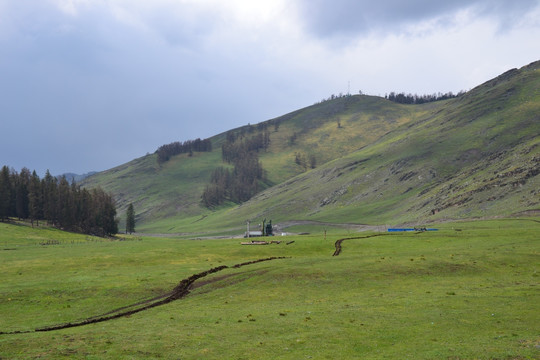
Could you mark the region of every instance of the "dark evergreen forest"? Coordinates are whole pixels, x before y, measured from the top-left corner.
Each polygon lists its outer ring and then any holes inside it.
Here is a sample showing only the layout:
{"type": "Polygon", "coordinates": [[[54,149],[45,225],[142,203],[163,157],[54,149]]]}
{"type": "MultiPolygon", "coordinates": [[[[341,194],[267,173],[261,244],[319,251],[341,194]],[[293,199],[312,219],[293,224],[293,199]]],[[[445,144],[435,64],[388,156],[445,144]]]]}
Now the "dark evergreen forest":
{"type": "Polygon", "coordinates": [[[73,181],[70,185],[65,177],[58,178],[54,177],[47,171],[44,178],[40,179],[34,170],[32,174],[27,168],[23,168],[19,173],[3,165],[0,174],[0,220],[5,222],[8,218],[29,219],[31,223],[39,225],[39,221],[46,221],[49,225],[66,230],[101,236],[112,235],[118,233],[118,224],[116,218],[116,208],[112,196],[106,193],[100,188],[89,190],[77,186],[73,181]]]}
{"type": "Polygon", "coordinates": [[[189,140],[182,142],[175,142],[168,144],[163,145],[159,147],[156,151],[158,158],[158,163],[162,163],[168,161],[171,157],[179,154],[186,153],[192,154],[194,152],[208,152],[212,151],[212,143],[210,139],[206,139],[202,140],[198,138],[194,140],[189,140]]]}
{"type": "Polygon", "coordinates": [[[270,143],[270,134],[267,126],[263,126],[258,129],[257,134],[253,134],[256,127],[248,125],[248,128],[242,128],[240,132],[231,131],[227,133],[227,137],[225,142],[222,146],[222,159],[224,163],[234,165],[232,170],[226,167],[220,167],[214,170],[211,176],[210,182],[206,187],[202,195],[202,201],[205,206],[210,208],[222,204],[226,201],[230,201],[236,203],[240,203],[248,200],[261,190],[260,182],[265,180],[264,171],[262,165],[259,160],[258,154],[262,149],[267,150],[270,143]]]}

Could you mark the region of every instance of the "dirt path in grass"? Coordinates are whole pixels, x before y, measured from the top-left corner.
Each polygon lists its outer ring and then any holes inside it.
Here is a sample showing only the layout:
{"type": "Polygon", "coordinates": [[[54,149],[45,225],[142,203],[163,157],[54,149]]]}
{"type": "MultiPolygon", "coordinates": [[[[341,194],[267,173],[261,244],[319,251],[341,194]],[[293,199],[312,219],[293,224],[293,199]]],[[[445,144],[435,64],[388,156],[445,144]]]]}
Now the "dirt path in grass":
{"type": "Polygon", "coordinates": [[[384,234],[380,233],[382,234],[376,234],[365,236],[351,237],[339,239],[335,242],[335,252],[334,250],[333,256],[339,256],[342,250],[342,242],[346,240],[360,239],[364,239],[369,238],[380,236],[389,236],[389,234],[384,234]]]}
{"type": "Polygon", "coordinates": [[[123,307],[111,311],[97,316],[90,317],[80,321],[60,324],[37,328],[32,330],[5,332],[0,331],[0,335],[5,334],[19,334],[37,332],[44,332],[76,327],[103,322],[127,316],[146,310],[159,306],[164,305],[176,300],[181,299],[188,295],[196,280],[203,278],[211,274],[230,268],[236,269],[251,264],[279,259],[285,259],[285,257],[270,257],[237,264],[230,267],[225,265],[217,267],[195,274],[183,280],[171,291],[160,296],[145,300],[123,307]]]}

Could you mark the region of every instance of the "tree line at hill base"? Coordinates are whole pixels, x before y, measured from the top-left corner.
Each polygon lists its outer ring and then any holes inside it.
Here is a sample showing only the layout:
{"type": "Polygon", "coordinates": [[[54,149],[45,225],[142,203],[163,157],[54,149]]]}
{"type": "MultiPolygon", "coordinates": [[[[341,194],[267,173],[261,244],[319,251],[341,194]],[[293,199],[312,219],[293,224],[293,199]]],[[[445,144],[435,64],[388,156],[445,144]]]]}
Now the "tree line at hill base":
{"type": "Polygon", "coordinates": [[[50,174],[48,169],[44,178],[40,179],[34,170],[31,174],[28,168],[23,168],[20,173],[3,166],[0,172],[0,220],[5,221],[10,217],[28,220],[39,225],[39,220],[44,220],[50,225],[66,230],[100,236],[112,235],[118,233],[118,223],[116,217],[116,208],[112,196],[106,193],[100,188],[95,188],[90,190],[82,189],[74,183],[69,184],[64,176],[58,179],[50,174]]]}

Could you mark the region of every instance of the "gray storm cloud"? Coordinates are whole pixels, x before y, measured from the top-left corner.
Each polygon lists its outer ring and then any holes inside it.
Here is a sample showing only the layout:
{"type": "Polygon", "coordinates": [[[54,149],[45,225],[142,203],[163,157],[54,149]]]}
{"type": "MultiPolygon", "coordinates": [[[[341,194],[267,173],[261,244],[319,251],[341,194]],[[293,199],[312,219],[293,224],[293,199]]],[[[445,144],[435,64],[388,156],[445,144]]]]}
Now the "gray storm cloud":
{"type": "Polygon", "coordinates": [[[540,37],[540,7],[538,1],[444,1],[272,0],[223,2],[218,0],[177,2],[165,0],[144,1],[0,0],[0,111],[1,117],[0,166],[7,165],[19,170],[24,166],[43,174],[47,168],[54,174],[108,169],[143,155],[166,143],[208,137],[238,126],[263,121],[309,105],[334,93],[345,92],[349,83],[354,94],[359,90],[376,95],[389,91],[409,91],[423,93],[466,89],[514,67],[518,67],[538,59],[540,43],[530,40],[540,37]],[[416,33],[415,27],[429,30],[416,33]]]}
{"type": "Polygon", "coordinates": [[[299,6],[306,28],[315,36],[325,38],[337,36],[350,36],[366,34],[372,32],[392,33],[402,31],[405,26],[428,20],[438,19],[443,22],[454,16],[460,11],[469,11],[478,16],[486,16],[494,18],[502,27],[507,28],[519,21],[521,17],[533,8],[538,5],[538,1],[534,0],[515,1],[495,0],[452,0],[448,1],[414,0],[403,1],[399,0],[380,1],[364,0],[300,0],[299,6]]]}

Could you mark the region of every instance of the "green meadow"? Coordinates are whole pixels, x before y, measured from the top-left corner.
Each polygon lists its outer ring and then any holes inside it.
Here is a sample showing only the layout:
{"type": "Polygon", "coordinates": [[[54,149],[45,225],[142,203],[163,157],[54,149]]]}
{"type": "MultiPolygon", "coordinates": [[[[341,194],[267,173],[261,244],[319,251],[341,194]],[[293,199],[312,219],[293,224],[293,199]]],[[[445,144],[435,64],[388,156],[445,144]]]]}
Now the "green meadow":
{"type": "Polygon", "coordinates": [[[536,359],[540,358],[539,220],[528,218],[438,224],[436,232],[387,234],[364,238],[375,233],[346,231],[336,227],[327,227],[326,239],[322,227],[301,226],[308,235],[271,238],[282,243],[262,246],[243,246],[240,239],[201,240],[178,237],[125,237],[112,240],[67,233],[58,230],[0,223],[0,359],[13,359],[326,359],[536,359]],[[118,319],[60,330],[42,332],[34,330],[54,325],[80,321],[154,298],[172,290],[183,278],[223,265],[228,268],[195,281],[189,294],[181,299],[118,319]],[[343,241],[341,255],[332,257],[335,241],[346,237],[358,237],[343,241]],[[232,265],[269,257],[286,257],[236,268],[232,265]]]}

